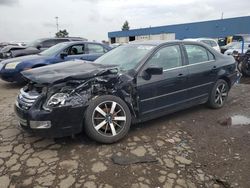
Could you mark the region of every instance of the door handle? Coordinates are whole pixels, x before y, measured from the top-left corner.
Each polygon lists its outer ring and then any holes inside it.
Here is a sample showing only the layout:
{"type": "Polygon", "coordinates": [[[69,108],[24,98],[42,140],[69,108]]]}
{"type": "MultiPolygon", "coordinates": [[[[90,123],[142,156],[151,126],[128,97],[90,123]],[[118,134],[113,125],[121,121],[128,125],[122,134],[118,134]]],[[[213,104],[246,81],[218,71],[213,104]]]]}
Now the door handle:
{"type": "Polygon", "coordinates": [[[212,72],[216,72],[217,70],[217,66],[213,66],[212,70],[210,71],[212,72]]]}
{"type": "Polygon", "coordinates": [[[185,74],[181,73],[179,75],[178,73],[177,79],[178,81],[182,81],[186,79],[186,78],[185,74]]]}

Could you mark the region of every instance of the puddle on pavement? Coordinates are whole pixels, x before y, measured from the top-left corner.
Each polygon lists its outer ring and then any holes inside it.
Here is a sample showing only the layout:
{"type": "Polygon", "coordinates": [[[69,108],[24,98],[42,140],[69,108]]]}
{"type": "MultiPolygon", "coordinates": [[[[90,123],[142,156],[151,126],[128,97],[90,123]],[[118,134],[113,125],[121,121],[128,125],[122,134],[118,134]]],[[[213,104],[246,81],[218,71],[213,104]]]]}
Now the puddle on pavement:
{"type": "Polygon", "coordinates": [[[236,115],[231,117],[230,118],[231,122],[229,123],[233,126],[238,125],[250,125],[250,118],[249,118],[245,116],[240,115],[236,115]]]}
{"type": "Polygon", "coordinates": [[[223,121],[220,121],[220,124],[224,126],[237,126],[246,125],[250,125],[250,118],[245,116],[239,115],[236,115],[232,116],[223,121]]]}

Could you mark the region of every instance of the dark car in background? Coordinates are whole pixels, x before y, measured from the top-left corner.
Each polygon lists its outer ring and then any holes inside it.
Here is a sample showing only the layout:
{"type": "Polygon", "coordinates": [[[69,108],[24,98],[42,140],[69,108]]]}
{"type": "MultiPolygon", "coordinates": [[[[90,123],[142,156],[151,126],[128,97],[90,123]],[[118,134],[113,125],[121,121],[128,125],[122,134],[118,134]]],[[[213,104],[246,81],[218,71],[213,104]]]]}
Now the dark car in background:
{"type": "Polygon", "coordinates": [[[16,50],[22,50],[26,48],[24,46],[8,45],[6,46],[1,49],[0,50],[0,61],[1,61],[5,59],[11,58],[12,56],[12,52],[16,50]]]}
{"type": "Polygon", "coordinates": [[[52,64],[59,63],[71,60],[78,59],[89,61],[93,61],[111,49],[109,46],[99,43],[80,41],[74,42],[68,42],[60,43],[40,53],[35,55],[31,55],[8,59],[0,62],[0,77],[4,80],[10,82],[18,82],[22,83],[24,81],[20,73],[24,70],[32,69],[35,68],[52,64]]]}
{"type": "Polygon", "coordinates": [[[235,61],[232,56],[225,56],[206,45],[201,43],[187,41],[157,42],[149,41],[147,42],[133,43],[117,47],[91,63],[86,63],[79,61],[58,64],[22,72],[23,76],[29,80],[29,84],[21,89],[16,101],[15,110],[22,128],[45,136],[57,137],[76,134],[84,130],[89,137],[99,142],[106,143],[113,143],[124,137],[129,130],[131,123],[141,122],[199,104],[206,103],[213,108],[221,108],[225,103],[230,89],[238,78],[235,61]]]}
{"type": "Polygon", "coordinates": [[[5,59],[10,58],[23,56],[28,55],[37,54],[59,43],[73,41],[86,41],[86,39],[78,37],[68,37],[66,38],[44,38],[33,41],[29,43],[25,46],[18,47],[11,45],[9,45],[5,47],[7,49],[2,52],[0,50],[0,59],[5,59]]]}
{"type": "Polygon", "coordinates": [[[8,46],[24,46],[27,44],[24,42],[0,42],[0,50],[5,47],[8,46]]]}

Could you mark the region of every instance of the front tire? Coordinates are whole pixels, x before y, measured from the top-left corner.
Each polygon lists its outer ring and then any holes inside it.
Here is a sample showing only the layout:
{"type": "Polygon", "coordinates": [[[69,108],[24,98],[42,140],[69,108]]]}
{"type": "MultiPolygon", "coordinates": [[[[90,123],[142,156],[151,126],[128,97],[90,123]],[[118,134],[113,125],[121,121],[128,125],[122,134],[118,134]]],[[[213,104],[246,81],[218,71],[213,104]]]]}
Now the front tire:
{"type": "Polygon", "coordinates": [[[121,139],[126,135],[129,130],[131,123],[131,115],[130,111],[128,107],[124,101],[118,97],[110,95],[104,95],[96,98],[91,101],[86,111],[85,116],[85,131],[88,136],[92,139],[98,142],[109,144],[109,143],[113,143],[121,139]]]}
{"type": "Polygon", "coordinates": [[[209,107],[216,109],[223,107],[225,103],[228,96],[229,88],[228,84],[225,80],[221,79],[219,79],[215,84],[210,94],[208,102],[209,107]]]}

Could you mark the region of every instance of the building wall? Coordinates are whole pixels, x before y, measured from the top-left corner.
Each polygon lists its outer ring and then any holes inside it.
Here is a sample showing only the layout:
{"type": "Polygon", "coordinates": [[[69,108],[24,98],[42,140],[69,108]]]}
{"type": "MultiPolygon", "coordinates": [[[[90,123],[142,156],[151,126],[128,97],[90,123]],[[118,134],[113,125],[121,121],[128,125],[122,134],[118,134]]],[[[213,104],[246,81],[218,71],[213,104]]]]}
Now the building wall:
{"type": "MultiPolygon", "coordinates": [[[[145,35],[135,36],[135,40],[137,41],[154,40],[175,40],[175,33],[163,33],[161,34],[149,35],[145,35]]],[[[119,43],[121,44],[130,42],[129,41],[129,36],[125,37],[116,37],[115,43],[119,43]]],[[[110,38],[109,37],[109,42],[112,43],[110,38]]]]}
{"type": "Polygon", "coordinates": [[[245,16],[247,17],[243,17],[224,19],[216,20],[201,22],[182,24],[165,26],[145,28],[139,29],[135,29],[127,31],[121,31],[109,32],[108,35],[109,38],[113,37],[118,38],[123,37],[136,36],[136,38],[141,38],[141,36],[150,36],[150,40],[155,38],[157,41],[159,37],[161,41],[161,34],[169,34],[174,33],[176,39],[195,38],[202,37],[217,38],[224,37],[236,34],[250,34],[250,16],[245,16]]]}

